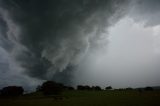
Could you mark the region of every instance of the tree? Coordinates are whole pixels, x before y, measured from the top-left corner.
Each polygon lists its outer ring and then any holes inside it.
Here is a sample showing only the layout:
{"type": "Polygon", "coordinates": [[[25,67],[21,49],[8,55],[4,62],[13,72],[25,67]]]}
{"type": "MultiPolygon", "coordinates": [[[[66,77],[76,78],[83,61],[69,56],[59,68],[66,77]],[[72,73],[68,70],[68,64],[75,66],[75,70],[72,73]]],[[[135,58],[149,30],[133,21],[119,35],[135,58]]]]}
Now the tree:
{"type": "Polygon", "coordinates": [[[111,90],[112,88],[113,87],[109,86],[104,89],[106,90],[111,90]]]}
{"type": "Polygon", "coordinates": [[[101,87],[99,86],[92,86],[92,90],[100,91],[101,89],[101,87]]]}
{"type": "Polygon", "coordinates": [[[153,88],[151,87],[145,87],[144,90],[149,91],[153,91],[153,88]]]}
{"type": "Polygon", "coordinates": [[[36,89],[37,93],[38,92],[42,91],[42,88],[39,84],[36,89]]]}
{"type": "Polygon", "coordinates": [[[24,90],[23,87],[19,86],[10,86],[2,88],[1,92],[1,96],[18,96],[23,95],[24,90]]]}
{"type": "Polygon", "coordinates": [[[61,93],[63,89],[63,85],[59,83],[57,83],[53,81],[47,81],[43,83],[41,87],[41,91],[42,91],[44,95],[52,95],[56,94],[56,95],[61,93]]]}
{"type": "Polygon", "coordinates": [[[84,87],[82,85],[78,85],[77,88],[77,90],[84,90],[84,87]]]}

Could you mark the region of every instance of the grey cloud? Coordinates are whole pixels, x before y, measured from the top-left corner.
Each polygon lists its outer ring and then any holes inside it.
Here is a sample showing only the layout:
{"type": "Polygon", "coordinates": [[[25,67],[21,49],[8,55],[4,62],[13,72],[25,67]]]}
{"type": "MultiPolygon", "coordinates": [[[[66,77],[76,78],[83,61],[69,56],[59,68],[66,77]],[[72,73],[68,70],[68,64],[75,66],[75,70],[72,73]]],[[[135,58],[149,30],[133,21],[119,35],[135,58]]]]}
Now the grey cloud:
{"type": "Polygon", "coordinates": [[[2,81],[4,82],[3,85],[18,82],[16,83],[23,84],[29,84],[31,80],[36,83],[39,83],[39,80],[35,82],[35,79],[46,80],[53,80],[67,84],[71,84],[75,78],[74,70],[81,71],[82,75],[88,75],[92,72],[84,72],[88,70],[84,70],[80,68],[84,64],[86,68],[91,67],[88,62],[95,61],[99,57],[90,56],[96,52],[95,54],[100,51],[106,43],[106,39],[103,39],[103,35],[109,27],[113,25],[123,17],[128,16],[132,18],[136,21],[145,21],[145,25],[151,26],[160,25],[159,15],[160,16],[159,8],[160,3],[159,0],[135,0],[131,1],[125,0],[0,0],[0,49],[0,53],[0,60],[0,73],[3,77],[1,77],[2,81]],[[14,79],[14,77],[18,77],[13,82],[7,79],[14,79]],[[6,57],[8,59],[1,59],[2,57],[6,57]]]}
{"type": "Polygon", "coordinates": [[[159,25],[160,23],[160,10],[159,12],[160,8],[160,1],[158,0],[134,0],[130,3],[130,7],[128,13],[129,11],[128,15],[135,19],[135,21],[144,22],[146,26],[152,26],[159,25]]]}
{"type": "MultiPolygon", "coordinates": [[[[52,79],[63,82],[63,81],[67,82],[68,78],[72,77],[71,73],[73,72],[73,67],[77,66],[84,56],[89,52],[91,48],[95,48],[91,45],[95,45],[98,39],[101,35],[105,28],[116,22],[122,16],[123,10],[127,0],[91,0],[33,0],[1,0],[1,15],[0,20],[4,25],[0,24],[5,30],[2,31],[4,36],[8,36],[4,39],[13,44],[10,46],[12,49],[10,53],[15,59],[17,64],[23,68],[24,68],[26,74],[32,77],[42,79],[52,79]],[[111,20],[115,20],[111,24],[111,20]]],[[[3,41],[3,44],[8,44],[3,41]]]]}

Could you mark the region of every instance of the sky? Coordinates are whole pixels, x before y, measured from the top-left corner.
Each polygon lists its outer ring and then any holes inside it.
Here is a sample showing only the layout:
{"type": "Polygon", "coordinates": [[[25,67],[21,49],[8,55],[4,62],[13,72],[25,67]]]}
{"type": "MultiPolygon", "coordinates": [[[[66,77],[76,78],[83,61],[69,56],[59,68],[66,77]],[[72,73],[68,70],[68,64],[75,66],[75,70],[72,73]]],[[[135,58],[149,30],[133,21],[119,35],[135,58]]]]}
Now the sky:
{"type": "Polygon", "coordinates": [[[115,88],[132,87],[155,86],[160,86],[160,69],[159,65],[160,61],[160,4],[160,0],[66,0],[12,0],[0,0],[0,88],[11,85],[19,85],[28,90],[34,89],[38,85],[47,80],[51,80],[68,85],[75,86],[79,84],[98,85],[102,87],[108,86],[110,85],[115,88]]]}

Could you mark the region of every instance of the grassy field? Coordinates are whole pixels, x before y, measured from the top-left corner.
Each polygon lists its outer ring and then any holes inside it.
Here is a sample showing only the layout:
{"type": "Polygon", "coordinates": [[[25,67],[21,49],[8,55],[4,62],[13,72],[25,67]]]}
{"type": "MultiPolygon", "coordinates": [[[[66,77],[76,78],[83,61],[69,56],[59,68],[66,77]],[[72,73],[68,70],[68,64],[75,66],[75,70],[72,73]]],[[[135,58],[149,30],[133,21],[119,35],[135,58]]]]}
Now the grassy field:
{"type": "Polygon", "coordinates": [[[0,99],[0,106],[160,106],[160,91],[149,91],[141,92],[141,93],[137,91],[64,91],[61,96],[43,96],[43,95],[39,93],[35,93],[27,95],[21,97],[6,99],[0,99]]]}

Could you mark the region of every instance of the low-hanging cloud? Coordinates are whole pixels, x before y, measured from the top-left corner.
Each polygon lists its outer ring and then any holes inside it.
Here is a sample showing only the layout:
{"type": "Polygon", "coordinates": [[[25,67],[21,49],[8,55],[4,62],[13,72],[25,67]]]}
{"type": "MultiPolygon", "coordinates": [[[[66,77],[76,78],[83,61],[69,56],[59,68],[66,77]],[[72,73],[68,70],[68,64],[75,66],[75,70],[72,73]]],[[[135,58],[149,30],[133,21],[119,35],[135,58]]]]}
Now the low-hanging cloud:
{"type": "Polygon", "coordinates": [[[15,61],[18,67],[21,67],[24,73],[32,77],[46,80],[52,79],[64,82],[68,82],[70,77],[72,77],[72,72],[73,70],[85,56],[88,52],[95,48],[95,45],[98,45],[97,41],[101,38],[101,33],[103,33],[105,29],[117,21],[124,13],[124,8],[126,5],[126,0],[77,0],[0,0],[0,18],[1,26],[0,24],[1,32],[1,38],[0,45],[4,50],[8,52],[15,61]]]}
{"type": "MultiPolygon", "coordinates": [[[[107,39],[103,39],[103,34],[108,28],[116,23],[121,17],[128,16],[132,18],[136,21],[145,21],[145,25],[150,26],[160,25],[159,15],[160,16],[159,8],[160,0],[135,0],[131,1],[127,0],[0,0],[0,65],[1,69],[0,73],[3,73],[4,77],[10,73],[18,74],[20,79],[28,80],[28,77],[23,79],[22,76],[23,75],[42,80],[54,80],[65,83],[70,83],[73,81],[69,78],[74,78],[73,74],[77,67],[84,63],[86,67],[90,67],[87,63],[88,56],[94,52],[98,52],[99,48],[103,48],[103,43],[107,43],[107,39]]],[[[91,60],[95,60],[93,55],[91,60]]]]}
{"type": "Polygon", "coordinates": [[[146,25],[144,26],[155,26],[160,24],[160,10],[159,12],[160,8],[160,1],[158,0],[134,0],[130,2],[130,8],[127,10],[129,10],[127,14],[136,21],[141,22],[142,22],[146,25]]]}

